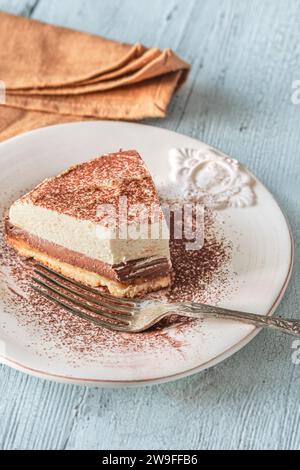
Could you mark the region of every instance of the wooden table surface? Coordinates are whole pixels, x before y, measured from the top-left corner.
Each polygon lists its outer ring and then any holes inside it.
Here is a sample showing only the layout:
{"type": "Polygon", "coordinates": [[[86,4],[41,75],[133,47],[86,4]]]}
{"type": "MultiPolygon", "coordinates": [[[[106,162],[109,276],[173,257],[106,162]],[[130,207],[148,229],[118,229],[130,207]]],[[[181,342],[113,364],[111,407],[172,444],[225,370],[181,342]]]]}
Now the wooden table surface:
{"type": "MultiPolygon", "coordinates": [[[[287,292],[277,312],[284,316],[299,317],[300,282],[300,105],[292,103],[292,82],[300,79],[300,0],[63,0],[0,0],[0,9],[52,23],[87,31],[127,42],[139,41],[148,46],[171,47],[193,65],[189,80],[172,102],[167,119],[155,121],[156,125],[184,133],[218,147],[247,165],[273,193],[289,218],[296,243],[295,269],[287,292]]],[[[292,363],[292,338],[265,330],[241,351],[214,368],[186,379],[162,385],[135,389],[92,389],[43,381],[15,371],[0,365],[0,448],[7,449],[227,449],[300,449],[300,367],[292,363]]]]}

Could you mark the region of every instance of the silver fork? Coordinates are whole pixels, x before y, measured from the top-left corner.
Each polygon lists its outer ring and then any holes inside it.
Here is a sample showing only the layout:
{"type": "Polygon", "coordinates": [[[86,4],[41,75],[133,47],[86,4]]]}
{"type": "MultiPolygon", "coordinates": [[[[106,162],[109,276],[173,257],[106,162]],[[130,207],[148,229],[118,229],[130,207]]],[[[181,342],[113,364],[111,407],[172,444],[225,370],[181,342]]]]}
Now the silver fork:
{"type": "Polygon", "coordinates": [[[35,282],[32,287],[38,293],[75,315],[102,327],[121,332],[134,333],[145,331],[165,317],[174,314],[197,319],[212,318],[218,318],[234,320],[253,325],[260,328],[272,328],[296,336],[300,336],[300,320],[284,319],[260,315],[191,302],[177,303],[168,303],[156,300],[127,299],[114,297],[97,289],[85,286],[58,273],[43,265],[37,263],[34,270],[35,276],[31,279],[35,282]]]}

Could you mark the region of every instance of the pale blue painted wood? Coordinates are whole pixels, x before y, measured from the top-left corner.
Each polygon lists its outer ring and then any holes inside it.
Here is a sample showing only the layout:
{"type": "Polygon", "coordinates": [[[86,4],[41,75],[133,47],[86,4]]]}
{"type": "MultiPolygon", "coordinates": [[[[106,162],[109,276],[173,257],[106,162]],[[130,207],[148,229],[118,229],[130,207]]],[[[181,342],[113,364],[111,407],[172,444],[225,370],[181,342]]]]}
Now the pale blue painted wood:
{"type": "MultiPolygon", "coordinates": [[[[278,314],[299,318],[300,290],[300,242],[300,106],[293,105],[290,100],[292,80],[300,79],[300,31],[299,26],[300,2],[296,0],[254,0],[250,2],[237,0],[108,0],[22,1],[0,0],[0,9],[31,16],[41,20],[103,35],[127,42],[141,41],[149,46],[171,47],[193,64],[189,81],[172,102],[168,117],[162,121],[154,121],[156,125],[179,131],[198,138],[218,147],[243,162],[270,188],[289,217],[296,243],[296,263],[293,277],[287,293],[278,310],[278,314]]],[[[114,390],[94,389],[50,383],[27,376],[4,366],[0,366],[0,448],[69,449],[151,448],[166,449],[238,449],[300,448],[300,408],[299,403],[300,367],[291,363],[291,338],[269,332],[262,332],[246,348],[213,369],[175,383],[137,389],[114,390]]]]}

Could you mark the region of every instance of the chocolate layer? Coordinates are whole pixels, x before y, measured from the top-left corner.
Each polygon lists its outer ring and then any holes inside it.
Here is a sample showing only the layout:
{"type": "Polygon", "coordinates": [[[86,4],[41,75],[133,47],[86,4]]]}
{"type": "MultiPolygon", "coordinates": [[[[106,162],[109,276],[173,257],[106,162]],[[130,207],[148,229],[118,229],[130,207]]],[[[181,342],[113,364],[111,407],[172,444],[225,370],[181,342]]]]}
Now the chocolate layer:
{"type": "Polygon", "coordinates": [[[144,258],[115,265],[110,265],[99,260],[93,259],[84,255],[61,246],[42,239],[29,233],[22,229],[11,224],[8,218],[5,219],[5,228],[8,238],[23,241],[32,247],[60,261],[98,274],[106,278],[120,282],[129,283],[137,279],[147,280],[166,275],[170,272],[170,264],[167,258],[154,259],[150,258],[144,258]]]}

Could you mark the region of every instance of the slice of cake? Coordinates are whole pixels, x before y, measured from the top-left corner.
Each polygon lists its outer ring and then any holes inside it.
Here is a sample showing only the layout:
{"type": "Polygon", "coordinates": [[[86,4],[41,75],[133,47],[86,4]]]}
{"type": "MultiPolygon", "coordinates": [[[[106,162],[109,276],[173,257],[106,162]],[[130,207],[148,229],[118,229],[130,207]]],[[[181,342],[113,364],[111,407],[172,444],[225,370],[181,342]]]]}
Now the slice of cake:
{"type": "Polygon", "coordinates": [[[169,233],[154,184],[149,172],[139,154],[134,149],[105,155],[71,167],[57,176],[44,181],[34,189],[19,199],[11,206],[6,223],[6,235],[8,243],[21,255],[32,258],[69,277],[90,286],[106,286],[112,295],[124,297],[133,297],[139,294],[169,286],[171,266],[169,248],[169,233]]]}

